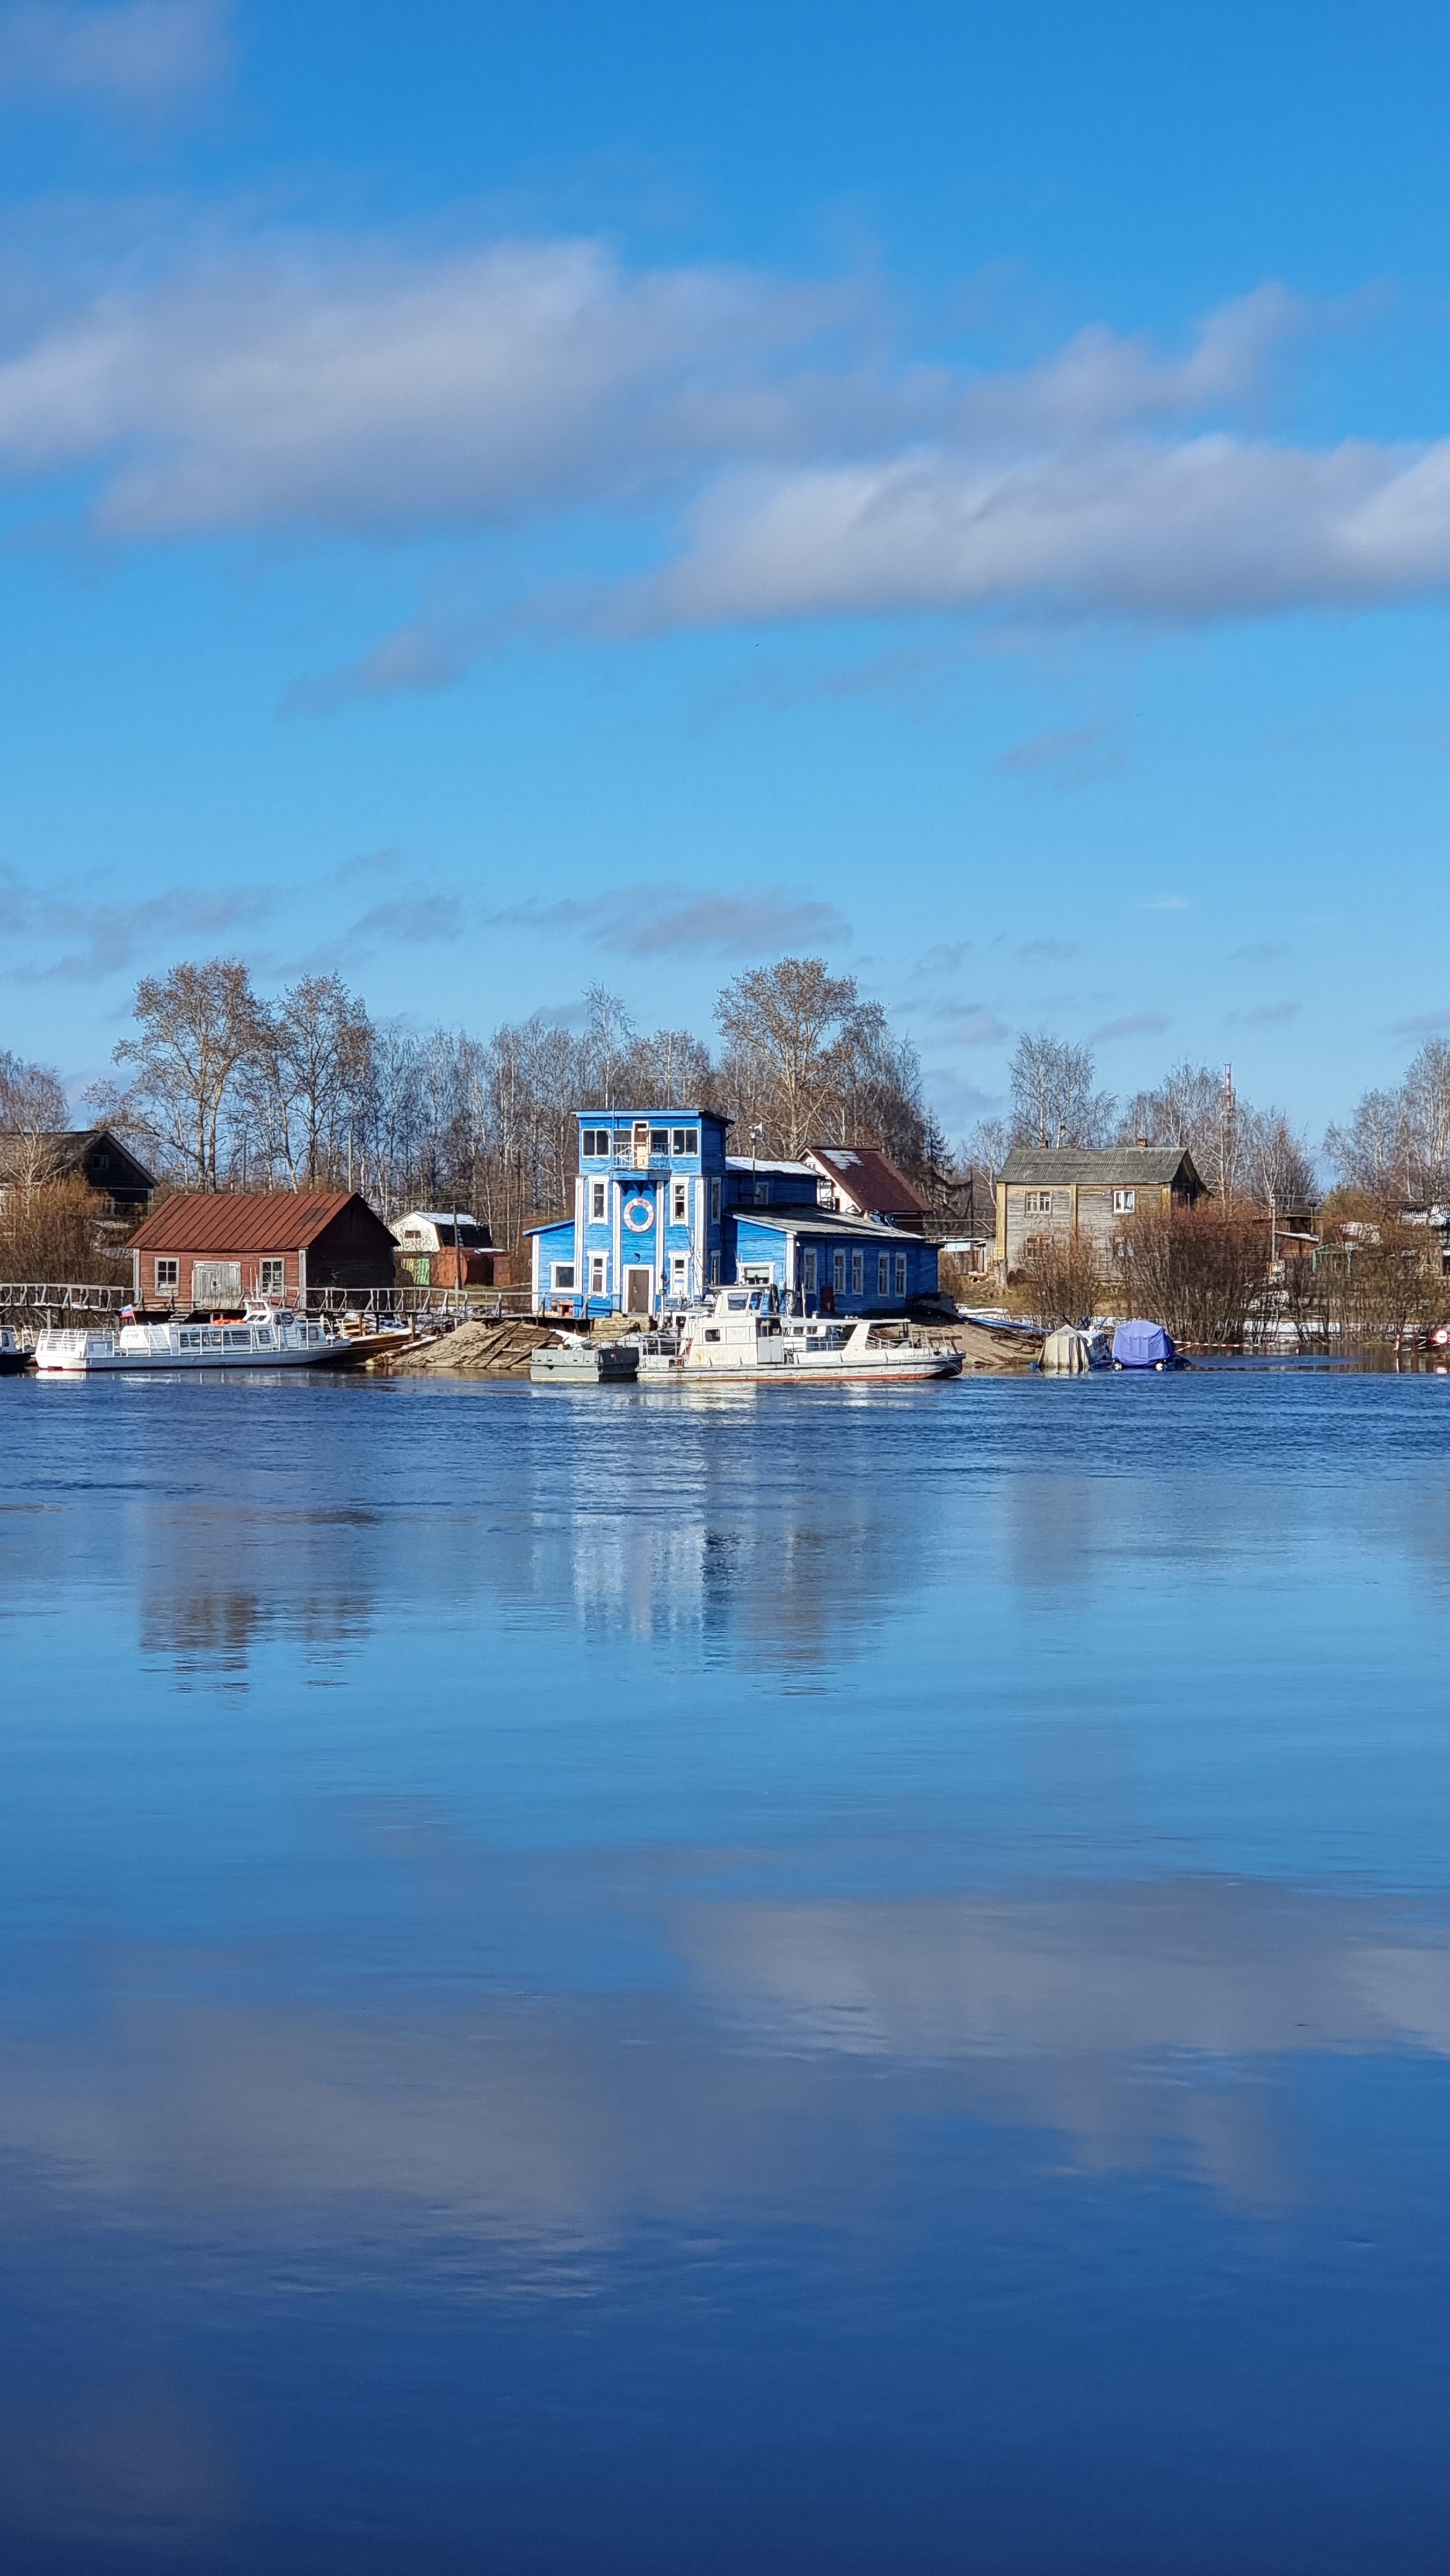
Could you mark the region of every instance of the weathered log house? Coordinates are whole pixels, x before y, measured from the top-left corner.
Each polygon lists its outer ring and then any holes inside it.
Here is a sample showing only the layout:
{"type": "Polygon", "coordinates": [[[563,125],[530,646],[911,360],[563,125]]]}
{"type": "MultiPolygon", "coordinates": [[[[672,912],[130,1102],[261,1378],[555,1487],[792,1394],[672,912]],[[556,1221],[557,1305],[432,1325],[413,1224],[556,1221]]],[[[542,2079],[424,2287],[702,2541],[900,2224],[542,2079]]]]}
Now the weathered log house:
{"type": "Polygon", "coordinates": [[[1099,1255],[1105,1276],[1112,1270],[1113,1246],[1137,1213],[1192,1205],[1205,1189],[1185,1146],[1136,1146],[1101,1149],[1015,1147],[1003,1165],[996,1187],[996,1265],[1004,1281],[1020,1266],[1025,1245],[1034,1237],[1088,1236],[1099,1255]]]}

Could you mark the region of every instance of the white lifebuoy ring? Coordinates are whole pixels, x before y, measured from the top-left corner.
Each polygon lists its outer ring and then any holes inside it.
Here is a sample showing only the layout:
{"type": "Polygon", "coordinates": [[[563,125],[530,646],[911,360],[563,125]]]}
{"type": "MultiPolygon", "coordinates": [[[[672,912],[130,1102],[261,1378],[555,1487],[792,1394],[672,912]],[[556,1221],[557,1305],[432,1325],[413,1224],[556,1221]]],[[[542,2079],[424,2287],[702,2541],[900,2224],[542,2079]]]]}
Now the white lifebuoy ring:
{"type": "Polygon", "coordinates": [[[623,1223],[633,1232],[638,1233],[649,1230],[653,1226],[655,1213],[653,1201],[637,1195],[626,1202],[622,1211],[623,1223]]]}

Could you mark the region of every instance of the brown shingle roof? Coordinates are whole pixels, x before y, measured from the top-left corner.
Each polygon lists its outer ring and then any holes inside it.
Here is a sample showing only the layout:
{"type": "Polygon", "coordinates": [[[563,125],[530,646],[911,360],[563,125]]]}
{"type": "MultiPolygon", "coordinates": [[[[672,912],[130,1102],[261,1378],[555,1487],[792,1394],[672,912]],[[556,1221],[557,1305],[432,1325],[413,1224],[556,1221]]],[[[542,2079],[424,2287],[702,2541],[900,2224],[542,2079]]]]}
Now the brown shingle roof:
{"type": "Polygon", "coordinates": [[[127,1249],[166,1253],[279,1252],[310,1247],[349,1206],[358,1205],[385,1232],[382,1222],[356,1192],[183,1193],[167,1198],[131,1237],[127,1249]]]}
{"type": "Polygon", "coordinates": [[[930,1213],[930,1203],[880,1149],[866,1146],[808,1148],[810,1163],[860,1209],[890,1216],[924,1216],[930,1213]]]}

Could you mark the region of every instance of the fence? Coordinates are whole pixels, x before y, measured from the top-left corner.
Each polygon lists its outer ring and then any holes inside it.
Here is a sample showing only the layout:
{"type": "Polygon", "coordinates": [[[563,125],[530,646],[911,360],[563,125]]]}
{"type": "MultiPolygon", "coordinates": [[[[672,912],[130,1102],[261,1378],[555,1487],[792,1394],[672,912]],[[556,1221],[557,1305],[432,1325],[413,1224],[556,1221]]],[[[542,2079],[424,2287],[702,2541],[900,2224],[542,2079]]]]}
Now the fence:
{"type": "MultiPolygon", "coordinates": [[[[511,1315],[529,1315],[532,1304],[527,1290],[430,1290],[426,1288],[397,1286],[358,1291],[326,1287],[309,1289],[304,1302],[309,1312],[339,1316],[351,1313],[374,1319],[385,1314],[410,1322],[427,1317],[500,1321],[511,1315]]],[[[0,1316],[24,1318],[39,1324],[70,1317],[115,1316],[134,1301],[132,1288],[118,1285],[65,1282],[0,1283],[0,1316]]],[[[154,1301],[147,1311],[160,1311],[154,1301]]]]}

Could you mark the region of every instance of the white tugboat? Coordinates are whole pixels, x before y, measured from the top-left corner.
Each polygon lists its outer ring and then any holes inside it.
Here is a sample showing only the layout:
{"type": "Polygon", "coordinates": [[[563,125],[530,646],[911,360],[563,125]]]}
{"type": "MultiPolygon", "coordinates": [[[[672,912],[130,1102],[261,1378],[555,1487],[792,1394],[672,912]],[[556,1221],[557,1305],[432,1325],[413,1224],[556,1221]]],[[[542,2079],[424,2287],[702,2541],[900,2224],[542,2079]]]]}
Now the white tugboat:
{"type": "Polygon", "coordinates": [[[120,1324],[44,1330],[37,1336],[34,1357],[39,1373],[72,1375],[120,1372],[349,1366],[367,1355],[367,1346],[340,1333],[328,1325],[283,1309],[252,1305],[241,1321],[147,1323],[121,1320],[120,1324]]]}
{"type": "Polygon", "coordinates": [[[945,1342],[914,1343],[885,1337],[881,1323],[870,1318],[837,1319],[781,1313],[769,1290],[731,1288],[718,1291],[707,1308],[683,1314],[674,1333],[645,1336],[638,1365],[641,1382],[687,1383],[715,1377],[781,1383],[832,1383],[851,1381],[895,1384],[959,1375],[963,1355],[945,1342]]]}

